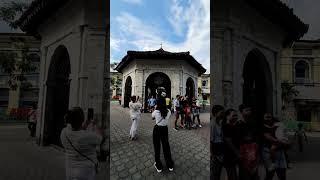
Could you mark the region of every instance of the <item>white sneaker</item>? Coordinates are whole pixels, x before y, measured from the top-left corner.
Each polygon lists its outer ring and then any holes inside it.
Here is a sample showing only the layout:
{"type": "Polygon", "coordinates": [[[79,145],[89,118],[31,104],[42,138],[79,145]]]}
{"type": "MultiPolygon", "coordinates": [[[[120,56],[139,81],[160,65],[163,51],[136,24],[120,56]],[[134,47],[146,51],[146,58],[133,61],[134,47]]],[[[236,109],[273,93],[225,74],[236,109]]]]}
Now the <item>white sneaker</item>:
{"type": "Polygon", "coordinates": [[[154,164],[154,166],[158,173],[161,173],[162,171],[162,169],[158,169],[156,165],[156,161],[154,164]]]}
{"type": "Polygon", "coordinates": [[[168,168],[171,173],[173,170],[173,168],[168,168]]]}
{"type": "Polygon", "coordinates": [[[202,128],[202,125],[200,123],[199,128],[202,128]]]}

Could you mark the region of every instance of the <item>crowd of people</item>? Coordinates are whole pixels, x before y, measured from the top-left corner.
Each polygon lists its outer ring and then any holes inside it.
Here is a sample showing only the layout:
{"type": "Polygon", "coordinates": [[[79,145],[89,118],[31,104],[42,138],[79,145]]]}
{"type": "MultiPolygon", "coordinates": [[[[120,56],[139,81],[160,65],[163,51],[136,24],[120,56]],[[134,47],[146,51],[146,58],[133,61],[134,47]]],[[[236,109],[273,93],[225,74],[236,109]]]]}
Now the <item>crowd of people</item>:
{"type": "Polygon", "coordinates": [[[288,157],[286,152],[290,144],[284,127],[282,123],[270,113],[266,112],[263,117],[262,121],[253,115],[253,111],[251,107],[243,104],[239,106],[240,117],[239,119],[237,110],[233,109],[229,109],[225,110],[223,106],[217,105],[213,106],[212,110],[212,114],[215,119],[212,123],[211,128],[211,177],[215,180],[219,180],[222,172],[222,168],[226,168],[227,175],[229,180],[256,180],[260,179],[258,170],[260,162],[263,162],[266,172],[265,180],[272,180],[275,172],[280,180],[286,180],[286,171],[288,163],[288,157]]]}

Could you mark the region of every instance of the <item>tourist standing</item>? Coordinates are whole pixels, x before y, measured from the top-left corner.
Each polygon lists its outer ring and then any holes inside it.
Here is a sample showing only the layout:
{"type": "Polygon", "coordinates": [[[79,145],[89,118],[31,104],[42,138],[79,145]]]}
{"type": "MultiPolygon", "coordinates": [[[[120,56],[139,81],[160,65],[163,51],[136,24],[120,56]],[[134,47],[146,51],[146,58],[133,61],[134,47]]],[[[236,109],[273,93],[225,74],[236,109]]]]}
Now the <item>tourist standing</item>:
{"type": "Polygon", "coordinates": [[[185,123],[186,129],[187,127],[190,131],[192,125],[191,116],[191,107],[190,107],[188,102],[186,100],[184,108],[185,119],[185,123]]]}
{"type": "Polygon", "coordinates": [[[174,109],[175,119],[174,127],[173,129],[177,131],[178,131],[178,127],[177,122],[179,118],[180,112],[180,103],[179,98],[180,100],[180,95],[177,95],[173,102],[174,109]]]}
{"type": "Polygon", "coordinates": [[[212,109],[212,114],[215,119],[214,123],[211,124],[211,131],[210,144],[211,156],[210,161],[211,159],[210,166],[210,175],[211,179],[216,180],[220,180],[223,166],[223,150],[224,152],[223,146],[224,148],[223,137],[222,124],[224,117],[224,107],[220,105],[214,105],[212,109]]]}
{"type": "Polygon", "coordinates": [[[167,108],[168,109],[170,110],[171,108],[171,101],[169,97],[166,97],[165,100],[167,108]]]}
{"type": "Polygon", "coordinates": [[[179,107],[180,119],[181,117],[180,122],[181,129],[182,128],[184,128],[185,121],[184,123],[185,119],[185,115],[184,117],[185,114],[184,113],[185,99],[183,96],[180,96],[179,103],[180,107],[179,105],[180,109],[179,107]]]}
{"type": "Polygon", "coordinates": [[[100,145],[102,138],[101,134],[89,131],[83,129],[84,115],[83,110],[79,107],[74,107],[65,118],[69,125],[62,130],[60,137],[62,144],[65,149],[66,168],[66,172],[67,180],[95,180],[96,175],[98,167],[98,163],[96,150],[96,146],[100,145]]]}
{"type": "Polygon", "coordinates": [[[151,98],[148,100],[149,112],[152,112],[153,111],[156,104],[156,100],[152,95],[151,98]]]}
{"type": "Polygon", "coordinates": [[[276,125],[278,122],[274,120],[271,113],[265,113],[264,117],[263,138],[263,142],[262,155],[264,163],[266,170],[266,175],[265,180],[272,180],[275,173],[277,174],[279,180],[285,180],[286,178],[286,172],[287,164],[285,154],[285,150],[288,146],[288,142],[281,137],[277,136],[276,130],[280,128],[276,125]]]}
{"type": "Polygon", "coordinates": [[[303,152],[303,137],[307,143],[308,141],[304,128],[303,130],[303,125],[304,124],[300,123],[298,124],[298,128],[295,132],[294,136],[297,141],[298,146],[299,150],[299,152],[303,152]]]}
{"type": "Polygon", "coordinates": [[[136,140],[137,138],[137,128],[138,128],[141,117],[141,111],[142,105],[139,101],[139,96],[137,99],[136,96],[132,96],[131,98],[131,102],[129,103],[130,113],[130,117],[132,121],[132,123],[130,131],[130,139],[132,140],[136,140]]]}
{"type": "Polygon", "coordinates": [[[200,114],[200,107],[196,105],[196,102],[193,102],[192,104],[192,108],[193,122],[193,126],[194,128],[198,126],[200,129],[202,126],[200,122],[200,116],[199,118],[200,114]],[[195,124],[195,120],[197,117],[198,125],[195,124]]]}
{"type": "Polygon", "coordinates": [[[168,109],[163,101],[160,101],[156,106],[156,110],[152,112],[152,117],[155,121],[155,125],[153,131],[153,140],[155,156],[155,161],[154,166],[159,173],[162,172],[163,168],[160,158],[160,150],[161,144],[162,144],[164,156],[166,162],[167,168],[168,166],[169,171],[173,171],[174,164],[172,159],[171,154],[168,136],[168,123],[171,113],[169,109],[168,109]]]}
{"type": "Polygon", "coordinates": [[[236,180],[238,179],[237,170],[236,172],[237,163],[239,159],[240,155],[238,142],[239,142],[237,134],[237,130],[238,116],[236,110],[232,109],[228,109],[225,113],[225,120],[223,124],[222,123],[223,136],[223,140],[225,145],[224,152],[224,166],[226,169],[228,180],[236,180]]]}
{"type": "Polygon", "coordinates": [[[38,105],[34,104],[33,103],[32,108],[29,112],[28,115],[28,128],[30,132],[30,136],[33,137],[35,137],[36,130],[37,116],[37,106],[38,105]]]}
{"type": "Polygon", "coordinates": [[[258,168],[258,161],[259,163],[258,156],[258,131],[253,118],[252,111],[251,107],[243,104],[239,106],[239,110],[241,114],[242,118],[239,122],[238,125],[238,132],[240,152],[239,173],[239,179],[242,180],[255,180],[259,179],[258,168]]]}

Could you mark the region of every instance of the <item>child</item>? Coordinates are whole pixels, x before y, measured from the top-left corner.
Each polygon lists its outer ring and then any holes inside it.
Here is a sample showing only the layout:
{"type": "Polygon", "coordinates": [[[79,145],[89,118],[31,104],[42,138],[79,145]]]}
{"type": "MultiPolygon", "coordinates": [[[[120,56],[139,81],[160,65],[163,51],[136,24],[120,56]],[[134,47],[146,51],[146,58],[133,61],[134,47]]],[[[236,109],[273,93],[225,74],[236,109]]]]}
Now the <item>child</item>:
{"type": "Polygon", "coordinates": [[[198,121],[198,127],[200,127],[201,129],[202,126],[200,122],[199,113],[200,115],[200,107],[197,106],[195,101],[194,103],[193,101],[192,105],[192,109],[193,121],[193,125],[194,129],[196,126],[195,121],[196,117],[198,121]]]}
{"type": "Polygon", "coordinates": [[[306,134],[303,128],[303,124],[301,123],[298,124],[298,128],[295,132],[295,136],[294,134],[295,140],[297,137],[299,149],[299,152],[303,152],[303,140],[302,140],[304,136],[306,142],[308,142],[306,134]]]}
{"type": "Polygon", "coordinates": [[[190,131],[192,125],[191,124],[191,108],[187,102],[186,101],[184,109],[185,117],[186,129],[187,127],[190,131]]]}

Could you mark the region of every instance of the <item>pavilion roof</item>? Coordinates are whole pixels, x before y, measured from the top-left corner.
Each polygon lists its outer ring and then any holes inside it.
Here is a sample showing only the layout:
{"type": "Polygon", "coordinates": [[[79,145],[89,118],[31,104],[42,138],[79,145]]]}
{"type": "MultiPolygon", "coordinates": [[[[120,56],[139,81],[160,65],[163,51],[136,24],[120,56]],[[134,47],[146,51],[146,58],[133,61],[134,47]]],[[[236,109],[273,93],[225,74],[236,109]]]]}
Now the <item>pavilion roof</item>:
{"type": "Polygon", "coordinates": [[[309,25],[305,24],[293,13],[293,9],[288,7],[287,5],[279,0],[245,0],[248,4],[258,10],[259,13],[263,16],[268,19],[273,23],[281,27],[285,30],[288,35],[285,40],[284,43],[285,46],[291,44],[292,42],[297,40],[301,38],[308,31],[309,25]]]}
{"type": "Polygon", "coordinates": [[[167,59],[174,60],[183,60],[187,61],[190,65],[199,70],[200,74],[202,74],[206,72],[206,70],[200,63],[195,60],[193,56],[190,55],[190,52],[170,52],[166,51],[161,48],[160,49],[153,51],[127,51],[127,55],[123,57],[121,61],[115,69],[116,70],[120,72],[133,60],[136,59],[146,59],[169,60],[167,59]]]}

